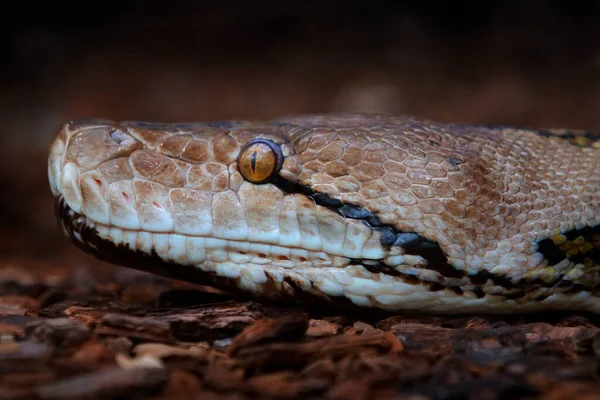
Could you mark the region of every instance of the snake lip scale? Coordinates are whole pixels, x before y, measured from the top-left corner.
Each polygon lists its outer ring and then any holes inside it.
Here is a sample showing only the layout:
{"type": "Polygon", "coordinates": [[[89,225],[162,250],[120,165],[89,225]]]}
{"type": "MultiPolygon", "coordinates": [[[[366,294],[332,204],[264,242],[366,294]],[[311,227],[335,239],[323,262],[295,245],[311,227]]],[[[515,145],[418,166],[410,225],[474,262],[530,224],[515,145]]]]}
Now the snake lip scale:
{"type": "Polygon", "coordinates": [[[63,232],[84,251],[106,261],[173,278],[210,285],[265,299],[298,303],[342,305],[377,310],[442,314],[530,312],[561,309],[600,312],[600,135],[584,131],[456,124],[381,114],[338,113],[334,114],[289,116],[266,121],[221,121],[205,123],[166,124],[81,118],[63,124],[50,148],[48,163],[49,184],[56,201],[56,214],[63,232]]]}

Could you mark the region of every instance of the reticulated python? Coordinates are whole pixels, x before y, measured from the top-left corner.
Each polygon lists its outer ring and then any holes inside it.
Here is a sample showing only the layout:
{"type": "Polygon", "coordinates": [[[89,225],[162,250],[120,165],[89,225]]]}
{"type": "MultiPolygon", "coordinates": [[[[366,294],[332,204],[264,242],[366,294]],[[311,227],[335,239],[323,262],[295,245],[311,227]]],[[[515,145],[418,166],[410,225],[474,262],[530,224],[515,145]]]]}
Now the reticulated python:
{"type": "Polygon", "coordinates": [[[62,228],[81,248],[104,260],[172,277],[241,291],[273,299],[346,303],[365,307],[433,313],[522,312],[556,309],[600,310],[600,139],[591,133],[448,124],[383,115],[335,114],[284,118],[265,122],[221,122],[201,124],[158,124],[81,119],[64,124],[50,150],[49,179],[62,228]]]}

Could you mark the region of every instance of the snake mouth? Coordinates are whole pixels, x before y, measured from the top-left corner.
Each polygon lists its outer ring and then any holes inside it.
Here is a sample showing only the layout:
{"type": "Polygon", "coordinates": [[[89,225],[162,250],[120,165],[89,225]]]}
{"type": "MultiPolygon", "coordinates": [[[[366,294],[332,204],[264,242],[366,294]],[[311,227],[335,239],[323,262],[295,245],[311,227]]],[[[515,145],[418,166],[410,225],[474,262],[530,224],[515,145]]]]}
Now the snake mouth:
{"type": "Polygon", "coordinates": [[[127,244],[118,244],[99,235],[96,227],[90,224],[85,216],[74,211],[67,203],[62,195],[58,193],[55,197],[55,212],[59,226],[63,232],[78,248],[100,260],[111,264],[130,268],[164,277],[203,285],[207,285],[238,294],[247,294],[242,290],[240,290],[235,280],[219,275],[213,271],[205,271],[192,265],[180,264],[166,261],[159,256],[153,248],[150,252],[130,248],[127,244]]]}
{"type": "Polygon", "coordinates": [[[355,259],[338,255],[321,250],[312,250],[294,246],[289,246],[263,242],[206,236],[187,235],[175,232],[157,232],[128,229],[98,222],[73,209],[63,195],[59,194],[55,197],[56,216],[62,231],[78,245],[87,252],[111,261],[119,260],[111,253],[99,254],[97,242],[102,241],[110,242],[131,252],[137,252],[154,256],[172,264],[186,264],[197,266],[206,262],[232,262],[240,264],[249,263],[263,265],[268,264],[285,268],[301,266],[342,268],[353,263],[376,265],[382,261],[381,259],[355,259]]]}
{"type": "MultiPolygon", "coordinates": [[[[246,299],[250,293],[252,298],[281,301],[291,304],[319,307],[323,305],[335,309],[356,311],[368,305],[368,297],[345,292],[341,289],[343,281],[346,290],[351,287],[362,290],[366,287],[372,290],[376,286],[366,277],[357,277],[358,272],[363,266],[351,265],[348,272],[343,268],[323,268],[329,270],[324,274],[331,274],[330,279],[323,279],[317,274],[304,275],[303,272],[279,267],[265,268],[263,275],[265,279],[260,282],[260,289],[248,284],[243,276],[232,276],[217,267],[206,269],[196,265],[168,261],[163,258],[153,249],[149,252],[134,248],[122,243],[117,243],[101,236],[96,227],[83,215],[73,210],[62,195],[58,194],[55,198],[55,213],[61,230],[78,248],[102,261],[168,278],[215,287],[246,299]],[[340,274],[332,274],[331,270],[337,270],[340,274]],[[277,268],[283,273],[276,273],[277,268]]],[[[397,288],[402,287],[408,292],[413,292],[415,283],[410,278],[408,282],[395,284],[397,288]]],[[[245,265],[242,271],[247,272],[252,269],[250,265],[245,265]]]]}
{"type": "Polygon", "coordinates": [[[55,198],[55,213],[61,230],[75,245],[85,252],[103,261],[168,277],[186,280],[203,284],[213,284],[213,270],[219,275],[232,278],[239,278],[239,273],[254,270],[253,275],[262,274],[261,269],[320,269],[324,268],[341,270],[349,266],[368,265],[374,269],[382,260],[357,260],[320,251],[314,251],[293,247],[287,247],[263,243],[184,235],[175,233],[160,233],[129,230],[96,222],[85,215],[77,212],[70,206],[63,195],[57,194],[55,198]],[[203,269],[209,271],[211,276],[204,273],[196,274],[203,269]],[[185,277],[180,277],[182,270],[185,277]]]}

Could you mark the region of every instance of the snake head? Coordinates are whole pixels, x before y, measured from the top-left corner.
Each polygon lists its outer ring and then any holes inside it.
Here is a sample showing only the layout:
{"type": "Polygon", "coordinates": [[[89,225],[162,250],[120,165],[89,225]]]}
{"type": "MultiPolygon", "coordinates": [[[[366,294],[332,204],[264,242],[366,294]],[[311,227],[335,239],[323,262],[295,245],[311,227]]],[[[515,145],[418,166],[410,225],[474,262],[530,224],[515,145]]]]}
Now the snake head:
{"type": "MultiPolygon", "coordinates": [[[[597,150],[583,149],[528,131],[439,124],[387,116],[341,115],[277,119],[269,122],[234,121],[199,124],[158,124],[82,119],[64,124],[51,147],[47,170],[62,229],[79,247],[101,259],[170,277],[238,290],[261,297],[294,300],[339,301],[359,306],[440,312],[534,307],[533,296],[548,298],[559,281],[576,282],[595,268],[600,203],[597,150]],[[576,229],[590,254],[576,259],[551,238],[576,229]],[[578,171],[557,173],[547,167],[567,158],[578,165],[578,171]],[[588,176],[588,183],[580,183],[580,176],[588,176]],[[563,210],[562,218],[551,218],[563,210]]],[[[558,303],[551,297],[548,306],[558,303]]]]}
{"type": "Polygon", "coordinates": [[[293,143],[301,143],[307,131],[288,124],[257,125],[240,123],[162,125],[85,119],[69,122],[63,126],[51,148],[48,167],[50,186],[56,198],[57,212],[63,231],[83,249],[102,259],[168,276],[207,283],[236,288],[269,297],[294,297],[297,291],[306,291],[318,297],[338,296],[344,293],[343,284],[364,280],[352,272],[363,261],[374,266],[392,253],[381,242],[390,241],[390,230],[383,229],[373,214],[358,207],[351,207],[328,195],[309,187],[310,179],[302,178],[302,161],[293,143]]]}

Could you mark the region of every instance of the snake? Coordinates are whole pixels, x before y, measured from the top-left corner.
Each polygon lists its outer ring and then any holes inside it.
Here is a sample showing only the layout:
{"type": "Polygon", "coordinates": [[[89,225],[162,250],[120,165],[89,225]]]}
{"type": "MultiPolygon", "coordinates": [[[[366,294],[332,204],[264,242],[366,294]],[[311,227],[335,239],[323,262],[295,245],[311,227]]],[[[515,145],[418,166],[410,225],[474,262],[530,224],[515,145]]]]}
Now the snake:
{"type": "Polygon", "coordinates": [[[549,129],[436,121],[415,116],[368,113],[339,112],[335,113],[290,115],[261,120],[220,120],[201,123],[169,123],[77,118],[62,124],[49,148],[48,176],[60,229],[82,250],[103,261],[171,278],[238,292],[260,300],[390,311],[442,314],[532,312],[556,310],[600,312],[600,135],[583,130],[549,129]]]}

